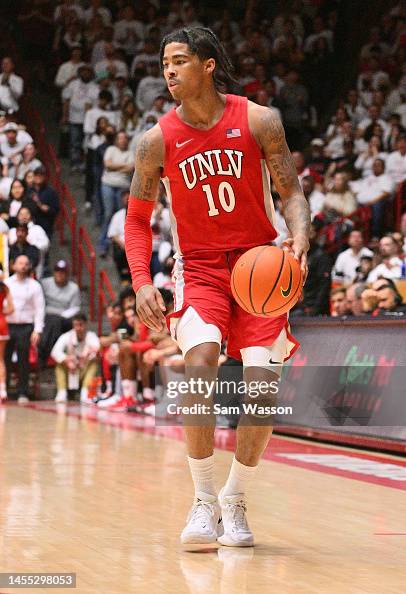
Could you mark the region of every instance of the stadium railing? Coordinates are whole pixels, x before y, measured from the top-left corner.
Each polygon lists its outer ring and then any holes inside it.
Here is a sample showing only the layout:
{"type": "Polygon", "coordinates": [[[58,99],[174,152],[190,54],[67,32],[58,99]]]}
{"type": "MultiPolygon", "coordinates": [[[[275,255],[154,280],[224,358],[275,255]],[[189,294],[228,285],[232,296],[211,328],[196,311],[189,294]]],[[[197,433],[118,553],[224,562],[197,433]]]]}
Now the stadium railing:
{"type": "Polygon", "coordinates": [[[61,196],[62,193],[62,184],[61,177],[62,167],[58,157],[57,156],[53,145],[49,144],[47,145],[48,165],[48,172],[51,183],[56,190],[61,196]]]}
{"type": "Polygon", "coordinates": [[[116,294],[112,286],[108,275],[106,270],[102,269],[99,273],[98,296],[98,334],[101,335],[102,331],[103,317],[105,312],[105,308],[108,304],[108,303],[116,300],[116,294]]]}
{"type": "Polygon", "coordinates": [[[85,227],[81,226],[80,225],[78,235],[78,284],[81,290],[83,288],[82,277],[83,267],[87,270],[89,281],[89,316],[91,321],[95,321],[95,303],[96,281],[96,255],[94,247],[90,237],[85,227]]]}
{"type": "Polygon", "coordinates": [[[63,244],[65,240],[64,235],[64,229],[65,223],[68,228],[70,233],[70,239],[71,245],[70,245],[72,273],[73,275],[77,275],[77,239],[76,235],[77,231],[77,210],[76,203],[70,192],[69,188],[66,184],[62,184],[62,191],[60,203],[62,224],[59,229],[59,235],[60,243],[63,244]]]}

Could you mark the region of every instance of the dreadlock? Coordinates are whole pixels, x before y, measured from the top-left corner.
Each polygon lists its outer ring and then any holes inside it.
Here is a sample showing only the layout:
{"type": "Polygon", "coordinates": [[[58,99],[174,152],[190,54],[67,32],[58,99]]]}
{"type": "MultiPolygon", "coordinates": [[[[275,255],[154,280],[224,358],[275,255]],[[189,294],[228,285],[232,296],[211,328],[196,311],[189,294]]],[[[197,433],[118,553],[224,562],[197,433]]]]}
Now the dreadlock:
{"type": "Polygon", "coordinates": [[[225,83],[234,84],[238,84],[233,75],[234,69],[223,46],[216,35],[211,29],[204,27],[193,27],[191,28],[182,28],[166,35],[163,39],[160,46],[160,63],[162,68],[164,52],[166,45],[173,43],[183,43],[188,45],[190,52],[201,60],[212,58],[215,60],[216,64],[213,74],[213,79],[215,86],[218,90],[222,90],[225,83]]]}

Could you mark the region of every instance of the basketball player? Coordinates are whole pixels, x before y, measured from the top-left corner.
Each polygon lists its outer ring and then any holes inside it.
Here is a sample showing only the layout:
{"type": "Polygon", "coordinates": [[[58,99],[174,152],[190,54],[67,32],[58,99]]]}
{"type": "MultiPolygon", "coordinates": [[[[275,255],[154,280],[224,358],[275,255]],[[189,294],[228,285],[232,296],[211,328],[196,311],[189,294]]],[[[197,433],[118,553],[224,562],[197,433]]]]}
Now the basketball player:
{"type": "MultiPolygon", "coordinates": [[[[232,298],[230,286],[230,273],[235,262],[242,253],[251,247],[271,243],[277,234],[272,223],[274,213],[270,190],[269,173],[284,204],[284,214],[291,236],[285,245],[301,263],[302,274],[306,276],[310,221],[309,206],[302,192],[280,120],[273,110],[250,102],[244,97],[222,94],[219,69],[228,83],[232,81],[232,67],[224,50],[214,33],[206,27],[182,28],[162,40],[160,56],[166,82],[172,97],[179,105],[160,119],[158,124],[144,134],[138,145],[125,230],[126,250],[137,300],[137,312],[142,321],[152,329],[161,330],[165,323],[163,300],[150,279],[151,237],[150,220],[162,178],[170,202],[173,234],[176,249],[174,311],[170,320],[171,332],[183,353],[187,373],[198,367],[216,375],[221,342],[228,336],[228,354],[243,361],[246,382],[259,375],[269,381],[279,377],[282,364],[298,345],[290,334],[286,314],[276,318],[255,317],[242,310],[232,298]]],[[[214,484],[214,425],[184,426],[190,468],[195,489],[195,499],[181,537],[182,543],[218,543],[230,546],[252,546],[254,541],[246,519],[245,491],[271,436],[272,428],[266,424],[240,424],[237,430],[237,447],[227,482],[218,496],[214,484]]]]}

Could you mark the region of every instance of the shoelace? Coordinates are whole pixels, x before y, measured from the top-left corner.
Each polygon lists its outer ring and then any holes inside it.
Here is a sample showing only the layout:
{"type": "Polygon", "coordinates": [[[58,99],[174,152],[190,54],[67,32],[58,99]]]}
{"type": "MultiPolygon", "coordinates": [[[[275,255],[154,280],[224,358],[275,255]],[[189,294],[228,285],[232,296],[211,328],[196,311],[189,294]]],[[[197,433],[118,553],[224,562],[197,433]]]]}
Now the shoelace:
{"type": "Polygon", "coordinates": [[[245,514],[246,512],[246,504],[242,501],[235,503],[231,503],[227,504],[227,510],[231,513],[234,525],[237,530],[243,530],[247,531],[249,530],[245,514]]]}
{"type": "Polygon", "coordinates": [[[191,516],[191,521],[196,522],[200,522],[202,526],[207,525],[207,514],[213,517],[213,511],[212,504],[203,501],[198,499],[193,508],[191,516]]]}

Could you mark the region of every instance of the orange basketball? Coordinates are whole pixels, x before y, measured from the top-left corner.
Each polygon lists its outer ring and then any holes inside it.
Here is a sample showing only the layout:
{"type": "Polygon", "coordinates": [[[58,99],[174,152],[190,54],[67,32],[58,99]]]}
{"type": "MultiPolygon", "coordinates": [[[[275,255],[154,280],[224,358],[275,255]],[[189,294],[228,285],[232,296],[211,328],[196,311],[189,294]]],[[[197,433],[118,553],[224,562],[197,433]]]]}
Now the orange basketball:
{"type": "Polygon", "coordinates": [[[264,245],[250,249],[239,257],[233,268],[231,279],[231,289],[234,297],[238,304],[246,311],[257,316],[276,317],[290,310],[296,303],[301,293],[302,283],[302,276],[299,262],[288,252],[274,246],[264,245]]]}

